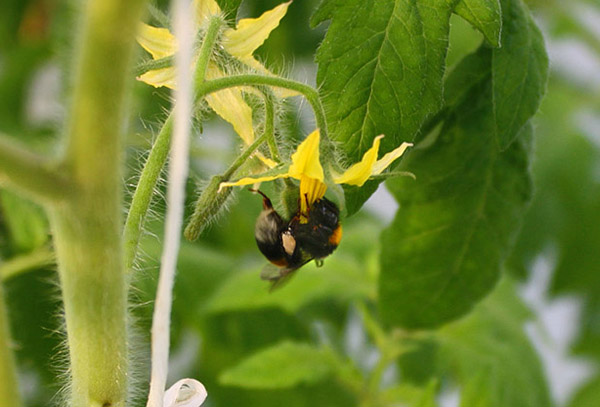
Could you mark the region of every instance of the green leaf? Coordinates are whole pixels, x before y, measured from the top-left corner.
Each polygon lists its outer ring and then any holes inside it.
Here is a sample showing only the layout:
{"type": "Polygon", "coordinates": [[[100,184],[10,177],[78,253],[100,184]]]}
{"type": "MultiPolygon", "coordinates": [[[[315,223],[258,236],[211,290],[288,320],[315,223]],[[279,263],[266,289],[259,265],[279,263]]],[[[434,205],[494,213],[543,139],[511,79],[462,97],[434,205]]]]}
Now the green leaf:
{"type": "Polygon", "coordinates": [[[570,407],[596,407],[600,398],[600,375],[596,374],[593,380],[590,381],[577,391],[575,395],[568,405],[570,407]]]}
{"type": "Polygon", "coordinates": [[[500,4],[499,0],[462,0],[455,6],[455,13],[459,15],[469,22],[473,27],[477,29],[483,34],[485,38],[493,47],[500,47],[500,36],[502,28],[502,20],[500,4]]]}
{"type": "Polygon", "coordinates": [[[219,5],[221,9],[227,16],[233,18],[234,20],[236,15],[239,7],[241,3],[241,0],[216,0],[219,5]]]}
{"type": "Polygon", "coordinates": [[[543,36],[530,15],[528,10],[521,0],[502,0],[503,22],[501,48],[493,49],[493,71],[494,109],[496,121],[496,133],[499,146],[504,150],[514,141],[519,131],[537,110],[545,92],[548,74],[548,57],[546,53],[543,36]]]}
{"type": "Polygon", "coordinates": [[[506,152],[500,154],[494,136],[493,106],[491,102],[491,84],[489,80],[473,87],[463,103],[449,117],[434,144],[428,148],[414,150],[403,163],[403,168],[416,174],[417,180],[408,182],[399,178],[388,182],[389,188],[401,206],[392,224],[382,234],[381,272],[379,284],[379,298],[382,317],[390,324],[413,328],[435,327],[465,314],[494,287],[531,193],[531,184],[528,168],[528,151],[525,140],[531,136],[531,126],[526,127],[523,136],[506,152]]]}
{"type": "Polygon", "coordinates": [[[400,405],[408,407],[437,407],[436,398],[438,387],[437,380],[431,380],[423,387],[419,387],[405,383],[395,386],[384,391],[381,396],[385,403],[385,405],[400,405]]]}
{"type": "Polygon", "coordinates": [[[0,209],[3,220],[8,230],[12,251],[19,253],[29,252],[45,244],[48,239],[49,233],[48,223],[45,215],[42,209],[35,204],[11,192],[4,190],[0,190],[0,209]]]}
{"type": "Polygon", "coordinates": [[[473,87],[478,85],[485,81],[489,81],[491,73],[492,50],[483,46],[475,52],[463,58],[454,68],[450,73],[447,78],[444,85],[444,96],[445,104],[447,109],[453,109],[462,104],[471,91],[473,87]]]}
{"type": "Polygon", "coordinates": [[[474,312],[463,320],[449,325],[439,331],[436,335],[440,343],[440,371],[450,375],[461,388],[461,407],[535,407],[552,405],[546,381],[541,364],[536,352],[525,333],[523,326],[530,314],[528,309],[521,303],[515,292],[515,285],[508,280],[503,280],[492,295],[475,308],[474,312]]]}
{"type": "MultiPolygon", "coordinates": [[[[449,19],[456,0],[385,1],[367,0],[325,1],[314,15],[313,24],[331,18],[331,24],[317,54],[318,69],[317,82],[323,99],[331,138],[338,142],[350,162],[357,162],[372,144],[374,137],[380,134],[386,135],[381,144],[381,154],[391,151],[403,142],[413,140],[425,120],[439,109],[442,101],[442,85],[448,41],[449,19]]],[[[360,207],[369,196],[364,191],[348,191],[350,200],[360,207]]]]}
{"type": "Polygon", "coordinates": [[[288,285],[269,293],[269,285],[259,277],[260,270],[236,273],[226,280],[208,301],[206,312],[217,312],[274,307],[279,307],[293,314],[307,304],[322,299],[331,299],[344,302],[361,299],[373,298],[375,289],[373,279],[365,273],[359,263],[340,256],[334,255],[330,258],[326,259],[323,267],[318,268],[312,263],[297,271],[296,275],[288,285]]]}
{"type": "Polygon", "coordinates": [[[293,387],[303,383],[311,384],[322,380],[334,372],[339,364],[337,357],[331,350],[324,348],[316,348],[307,344],[286,341],[261,351],[243,360],[237,365],[225,371],[219,378],[220,384],[255,389],[277,389],[293,387]]]}

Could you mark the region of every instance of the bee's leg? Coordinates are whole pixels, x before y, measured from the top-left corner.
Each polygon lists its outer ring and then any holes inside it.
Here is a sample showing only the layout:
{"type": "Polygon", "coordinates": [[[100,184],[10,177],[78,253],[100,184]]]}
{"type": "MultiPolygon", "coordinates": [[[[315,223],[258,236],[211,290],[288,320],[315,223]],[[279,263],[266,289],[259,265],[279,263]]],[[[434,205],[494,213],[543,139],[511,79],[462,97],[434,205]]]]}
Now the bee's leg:
{"type": "Polygon", "coordinates": [[[271,209],[274,207],[273,206],[269,198],[261,191],[257,189],[248,188],[250,189],[248,190],[255,193],[259,193],[263,198],[263,208],[266,209],[271,209]]]}

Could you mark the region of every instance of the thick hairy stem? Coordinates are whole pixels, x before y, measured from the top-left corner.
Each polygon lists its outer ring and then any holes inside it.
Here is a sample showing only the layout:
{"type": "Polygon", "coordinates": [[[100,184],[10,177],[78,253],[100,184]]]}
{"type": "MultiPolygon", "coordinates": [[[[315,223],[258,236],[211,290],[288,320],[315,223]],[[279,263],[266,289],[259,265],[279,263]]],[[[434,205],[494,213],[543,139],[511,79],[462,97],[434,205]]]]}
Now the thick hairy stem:
{"type": "Polygon", "coordinates": [[[83,13],[75,69],[74,89],[67,131],[67,153],[64,165],[77,188],[67,201],[50,206],[49,213],[54,235],[64,306],[71,367],[71,407],[112,407],[125,405],[128,386],[127,323],[127,286],[122,247],[122,144],[128,84],[135,36],[145,1],[89,0],[82,7],[83,13]]]}
{"type": "Polygon", "coordinates": [[[7,137],[0,135],[0,184],[5,184],[14,189],[24,193],[41,202],[56,202],[64,200],[69,193],[70,189],[69,181],[61,174],[56,169],[48,160],[29,151],[7,137]]]}
{"type": "Polygon", "coordinates": [[[2,284],[0,282],[0,407],[20,407],[22,402],[18,386],[16,366],[12,349],[11,338],[10,334],[9,323],[2,284]]]}

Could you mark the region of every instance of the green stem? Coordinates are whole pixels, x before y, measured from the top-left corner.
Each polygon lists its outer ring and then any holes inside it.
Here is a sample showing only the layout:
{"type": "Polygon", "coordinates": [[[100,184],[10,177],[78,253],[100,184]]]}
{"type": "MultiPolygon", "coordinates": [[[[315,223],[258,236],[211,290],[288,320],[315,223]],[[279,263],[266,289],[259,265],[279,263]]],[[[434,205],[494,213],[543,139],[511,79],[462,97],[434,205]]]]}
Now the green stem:
{"type": "Polygon", "coordinates": [[[268,134],[265,132],[243,151],[222,175],[218,175],[213,177],[196,202],[194,211],[184,231],[184,235],[188,240],[193,241],[197,239],[212,218],[216,216],[231,193],[232,188],[219,189],[220,184],[229,180],[235,173],[248,159],[257,148],[268,139],[268,134]]]}
{"type": "MultiPolygon", "coordinates": [[[[152,200],[153,192],[156,187],[160,175],[168,157],[173,126],[173,117],[171,113],[164,124],[157,137],[144,166],[130,206],[124,228],[125,260],[127,270],[132,270],[146,214],[152,200]]],[[[218,36],[222,21],[218,16],[211,19],[203,42],[201,46],[194,76],[196,85],[203,83],[214,45],[218,36]]],[[[203,95],[196,94],[195,101],[199,100],[203,95]]]]}
{"type": "Polygon", "coordinates": [[[81,30],[76,37],[79,41],[75,60],[74,79],[67,133],[68,137],[65,165],[76,185],[76,191],[64,203],[49,206],[49,215],[53,232],[63,299],[70,357],[71,393],[70,405],[74,407],[124,407],[127,399],[129,376],[127,334],[127,281],[124,267],[121,235],[122,223],[122,142],[124,131],[127,91],[131,82],[131,67],[136,32],[145,4],[144,0],[90,0],[84,3],[81,30]]]}
{"type": "Polygon", "coordinates": [[[0,135],[0,185],[4,180],[7,185],[40,201],[60,202],[67,198],[70,192],[71,187],[67,178],[60,174],[52,163],[46,159],[31,152],[12,140],[5,136],[0,135]]]}
{"type": "Polygon", "coordinates": [[[10,332],[10,327],[3,289],[3,284],[0,282],[0,407],[18,407],[22,406],[22,402],[18,385],[16,364],[12,347],[10,332]]]}
{"type": "Polygon", "coordinates": [[[162,58],[158,59],[150,59],[146,61],[142,62],[136,66],[135,71],[135,75],[139,76],[149,71],[153,70],[164,69],[162,68],[172,67],[174,63],[174,57],[172,56],[162,58]]]}
{"type": "Polygon", "coordinates": [[[154,143],[144,166],[128,211],[124,229],[124,251],[125,263],[127,270],[131,270],[133,267],[141,233],[146,215],[152,199],[153,193],[169,153],[171,136],[173,125],[173,115],[171,113],[164,124],[157,137],[154,143]]]}
{"type": "Polygon", "coordinates": [[[43,246],[31,252],[12,258],[5,262],[0,264],[0,279],[4,281],[27,271],[51,265],[55,263],[55,256],[53,251],[47,246],[43,246]]]}
{"type": "Polygon", "coordinates": [[[272,159],[278,163],[282,162],[281,161],[278,148],[276,142],[274,132],[274,96],[270,89],[263,87],[262,86],[261,90],[263,94],[265,107],[265,126],[264,131],[269,148],[270,153],[272,159]]]}
{"type": "Polygon", "coordinates": [[[283,78],[272,76],[267,76],[256,74],[244,74],[214,79],[206,82],[198,89],[198,93],[204,95],[224,89],[233,87],[244,86],[273,86],[293,90],[302,94],[308,101],[314,113],[317,126],[320,129],[321,137],[329,143],[325,112],[321,103],[317,90],[308,85],[295,81],[283,78]]]}

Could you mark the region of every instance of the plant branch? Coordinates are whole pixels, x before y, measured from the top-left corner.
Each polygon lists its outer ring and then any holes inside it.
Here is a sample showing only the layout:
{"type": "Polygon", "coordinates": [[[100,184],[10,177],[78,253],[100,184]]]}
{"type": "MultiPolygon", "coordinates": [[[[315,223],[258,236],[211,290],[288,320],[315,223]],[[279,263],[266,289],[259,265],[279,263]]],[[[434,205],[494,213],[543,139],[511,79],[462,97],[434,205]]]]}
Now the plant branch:
{"type": "Polygon", "coordinates": [[[17,377],[17,371],[11,338],[10,332],[10,328],[3,287],[3,285],[0,281],[0,405],[8,407],[22,407],[22,400],[20,395],[17,377]]]}
{"type": "Polygon", "coordinates": [[[7,186],[24,193],[42,202],[47,201],[59,202],[67,198],[70,193],[71,187],[69,180],[65,177],[46,159],[33,153],[17,143],[12,141],[7,136],[0,135],[0,183],[5,182],[7,186]]]}
{"type": "Polygon", "coordinates": [[[31,252],[20,255],[10,259],[0,264],[0,280],[4,281],[27,271],[38,268],[55,264],[55,255],[49,246],[43,246],[36,249],[31,252]]]}
{"type": "Polygon", "coordinates": [[[268,76],[256,74],[244,74],[214,79],[206,82],[199,87],[198,93],[204,95],[224,89],[232,87],[243,86],[270,86],[283,88],[293,90],[302,94],[310,104],[315,116],[316,125],[320,130],[321,136],[328,144],[329,142],[325,113],[317,91],[310,86],[296,81],[274,76],[268,76]]]}
{"type": "Polygon", "coordinates": [[[187,240],[193,241],[197,239],[212,218],[216,216],[231,193],[232,188],[219,189],[220,184],[230,180],[235,173],[248,159],[256,149],[268,139],[269,135],[265,132],[243,151],[222,175],[218,175],[213,177],[208,185],[202,192],[196,203],[194,211],[185,229],[184,234],[187,240]]]}
{"type": "MultiPolygon", "coordinates": [[[[130,205],[124,229],[125,253],[125,261],[127,270],[131,270],[133,267],[141,233],[149,206],[161,172],[167,160],[173,127],[173,118],[171,113],[161,129],[157,137],[144,166],[130,205]]],[[[196,84],[203,83],[214,44],[218,36],[222,21],[217,18],[212,19],[202,44],[194,75],[196,84]]],[[[195,92],[195,102],[204,96],[195,92]]]]}

